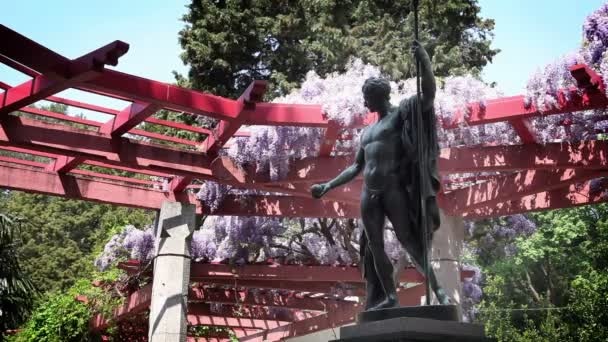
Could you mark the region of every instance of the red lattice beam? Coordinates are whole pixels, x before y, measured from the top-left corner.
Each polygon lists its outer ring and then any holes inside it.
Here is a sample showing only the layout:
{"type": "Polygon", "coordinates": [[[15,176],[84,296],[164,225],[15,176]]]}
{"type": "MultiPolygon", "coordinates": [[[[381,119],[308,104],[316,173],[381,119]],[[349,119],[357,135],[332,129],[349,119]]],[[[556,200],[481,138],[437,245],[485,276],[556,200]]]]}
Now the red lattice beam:
{"type": "MultiPolygon", "coordinates": [[[[1,165],[0,170],[0,187],[17,190],[91,201],[147,209],[159,209],[163,201],[182,201],[197,204],[197,214],[209,213],[209,209],[201,206],[200,202],[192,195],[184,194],[178,197],[173,193],[101,180],[85,179],[70,175],[61,175],[54,172],[29,169],[17,166],[1,165]],[[36,178],[36,182],[30,181],[36,178]]],[[[352,217],[359,211],[352,206],[346,206],[336,202],[325,202],[312,199],[283,196],[256,196],[241,198],[229,196],[213,215],[266,216],[295,217],[316,217],[320,213],[329,217],[352,217]]],[[[118,177],[109,175],[95,174],[110,179],[118,177]]],[[[85,170],[75,170],[71,172],[85,174],[85,170]]]]}
{"type": "Polygon", "coordinates": [[[608,141],[582,141],[578,142],[550,143],[543,145],[537,145],[533,144],[525,145],[499,146],[469,147],[442,149],[438,163],[439,171],[444,174],[453,173],[500,171],[510,171],[566,168],[599,169],[608,167],[608,141]]]}
{"type": "MultiPolygon", "coordinates": [[[[200,278],[236,278],[240,280],[250,279],[265,280],[285,280],[306,282],[325,281],[361,283],[365,281],[361,279],[360,268],[353,266],[308,266],[286,265],[255,265],[235,266],[222,264],[194,263],[191,269],[191,277],[200,278]]],[[[419,282],[423,279],[418,271],[413,268],[408,268],[401,276],[401,281],[406,282],[419,282]]]]}
{"type": "MultiPolygon", "coordinates": [[[[152,284],[149,284],[144,287],[130,294],[123,305],[113,310],[112,314],[114,320],[119,320],[134,315],[138,314],[148,309],[150,305],[152,293],[152,284]]],[[[90,325],[91,329],[95,331],[103,330],[108,327],[109,321],[99,314],[91,320],[90,325]]]]}
{"type": "Polygon", "coordinates": [[[340,128],[338,124],[330,120],[326,129],[325,134],[323,140],[321,144],[319,155],[321,157],[329,157],[338,138],[340,132],[340,128]]]}
{"type": "MultiPolygon", "coordinates": [[[[604,202],[608,201],[608,197],[605,192],[601,191],[594,192],[591,186],[591,182],[589,181],[582,184],[575,184],[563,187],[558,189],[541,192],[536,194],[523,197],[523,198],[481,208],[465,213],[464,217],[470,219],[477,219],[510,215],[521,213],[536,211],[574,207],[604,202]]],[[[607,189],[605,181],[601,189],[607,189]]]]}
{"type": "Polygon", "coordinates": [[[191,281],[217,285],[226,286],[249,289],[270,289],[324,294],[338,294],[341,296],[364,296],[365,294],[363,283],[344,283],[340,284],[332,281],[324,281],[308,282],[304,283],[299,281],[279,280],[240,280],[233,278],[207,278],[191,277],[191,281]]]}
{"type": "Polygon", "coordinates": [[[57,172],[61,173],[65,173],[69,172],[80,165],[85,159],[81,157],[76,157],[58,156],[59,157],[47,165],[46,170],[49,171],[57,172]]]}
{"type": "MultiPolygon", "coordinates": [[[[535,170],[546,169],[567,168],[598,169],[608,167],[608,142],[602,141],[585,141],[581,142],[550,143],[543,145],[528,144],[524,145],[472,147],[461,147],[441,150],[438,166],[442,174],[477,172],[535,170]]],[[[252,170],[243,170],[237,166],[228,158],[220,158],[212,163],[213,174],[221,180],[237,183],[243,183],[239,186],[246,188],[248,183],[261,183],[281,185],[322,182],[332,178],[345,168],[352,163],[352,157],[315,157],[294,161],[287,176],[276,182],[271,182],[266,176],[256,176],[252,170]]]]}
{"type": "Polygon", "coordinates": [[[135,102],[128,106],[117,114],[116,117],[110,120],[100,128],[100,132],[114,136],[121,136],[129,131],[162,108],[160,106],[148,103],[139,103],[135,102]]]}
{"type": "Polygon", "coordinates": [[[327,311],[337,307],[337,306],[352,303],[340,300],[313,298],[298,296],[294,293],[287,295],[268,292],[262,293],[247,291],[240,291],[210,288],[197,288],[191,288],[189,295],[189,301],[202,301],[208,303],[235,304],[257,306],[274,307],[303,310],[318,311],[327,311]]]}
{"type": "MultiPolygon", "coordinates": [[[[278,328],[261,332],[257,334],[244,337],[239,340],[243,342],[248,341],[248,342],[277,341],[310,334],[319,331],[332,328],[336,328],[354,322],[357,314],[361,311],[361,307],[356,305],[346,305],[329,312],[315,317],[300,321],[295,322],[278,328]]],[[[424,286],[419,285],[406,289],[402,289],[399,293],[401,305],[420,305],[420,296],[423,296],[425,291],[424,286]]]]}
{"type": "Polygon", "coordinates": [[[155,104],[167,109],[180,112],[184,112],[211,117],[217,119],[233,119],[240,113],[240,106],[237,101],[187,89],[172,85],[112,70],[105,70],[102,75],[77,87],[79,89],[117,98],[129,101],[136,101],[155,104]]]}
{"type": "Polygon", "coordinates": [[[253,329],[260,329],[264,330],[276,328],[280,326],[289,324],[289,322],[282,321],[246,318],[225,317],[218,315],[197,315],[188,313],[187,318],[189,324],[197,326],[203,325],[234,328],[253,329]]]}
{"type": "MultiPolygon", "coordinates": [[[[172,194],[152,189],[110,181],[117,180],[132,183],[136,183],[134,179],[88,172],[84,170],[73,170],[72,173],[98,177],[104,177],[109,180],[97,180],[81,178],[73,175],[68,175],[40,170],[35,170],[15,165],[0,165],[0,187],[13,190],[24,191],[68,198],[146,209],[159,209],[163,201],[189,200],[192,204],[197,202],[193,197],[176,199],[172,194]]],[[[21,160],[19,164],[35,163],[21,160]]],[[[152,186],[150,181],[139,181],[152,186]]],[[[201,213],[200,207],[197,213],[201,213]]]]}
{"type": "MultiPolygon", "coordinates": [[[[608,99],[605,94],[605,87],[600,76],[587,66],[582,64],[571,67],[570,71],[572,75],[577,81],[577,88],[565,89],[559,90],[557,95],[558,99],[558,107],[542,112],[532,105],[526,107],[525,96],[517,96],[494,99],[486,101],[484,106],[477,103],[470,104],[468,107],[470,114],[467,119],[462,111],[456,115],[455,121],[450,123],[443,122],[444,128],[454,128],[463,122],[469,125],[476,125],[487,124],[504,121],[508,121],[513,122],[536,116],[557,114],[604,108],[608,107],[608,99]]],[[[525,128],[520,127],[522,133],[525,128]]]]}
{"type": "Polygon", "coordinates": [[[529,144],[540,143],[534,129],[532,123],[529,119],[513,119],[508,121],[512,126],[524,144],[529,144]]]}
{"type": "Polygon", "coordinates": [[[210,303],[195,303],[188,303],[188,313],[194,315],[214,315],[226,317],[253,319],[259,319],[271,321],[288,322],[292,322],[313,317],[320,313],[305,312],[301,310],[283,310],[274,312],[265,307],[253,306],[248,306],[238,305],[234,303],[229,304],[225,304],[218,308],[211,309],[210,303]]]}
{"type": "Polygon", "coordinates": [[[204,150],[211,155],[215,155],[221,148],[237,131],[248,118],[251,112],[255,110],[257,102],[260,102],[267,89],[267,83],[264,81],[253,81],[237,101],[241,109],[237,116],[231,120],[224,120],[220,122],[215,130],[205,141],[204,150]]]}
{"type": "Polygon", "coordinates": [[[315,217],[338,218],[352,218],[360,216],[358,206],[351,204],[346,204],[333,201],[321,201],[311,198],[284,196],[241,196],[229,195],[225,197],[217,211],[213,212],[203,204],[204,211],[216,216],[256,216],[279,217],[315,217]]]}
{"type": "Polygon", "coordinates": [[[124,138],[117,139],[107,135],[57,124],[52,124],[30,119],[7,116],[1,124],[5,136],[0,133],[0,145],[26,148],[34,151],[76,157],[81,157],[98,162],[112,164],[118,163],[123,166],[136,169],[189,176],[205,179],[211,177],[211,170],[206,167],[210,163],[207,157],[199,153],[168,148],[143,142],[130,141],[124,138]]]}
{"type": "Polygon", "coordinates": [[[443,207],[450,211],[450,215],[457,215],[467,212],[472,212],[478,208],[491,206],[499,203],[524,197],[530,195],[563,187],[574,183],[578,183],[604,176],[608,176],[608,171],[572,169],[559,169],[557,170],[529,170],[520,172],[505,176],[499,176],[487,182],[450,192],[444,195],[441,200],[443,207]]]}

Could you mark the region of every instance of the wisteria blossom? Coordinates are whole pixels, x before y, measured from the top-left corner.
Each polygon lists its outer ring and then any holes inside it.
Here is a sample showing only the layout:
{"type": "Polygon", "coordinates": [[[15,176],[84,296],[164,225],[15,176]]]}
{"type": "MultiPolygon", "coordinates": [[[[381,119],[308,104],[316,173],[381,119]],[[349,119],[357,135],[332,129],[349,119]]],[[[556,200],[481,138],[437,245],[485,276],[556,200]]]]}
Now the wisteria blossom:
{"type": "MultiPolygon", "coordinates": [[[[317,156],[325,130],[320,128],[281,126],[248,126],[250,136],[233,138],[230,147],[222,153],[244,168],[254,166],[255,174],[268,177],[272,182],[285,177],[289,170],[290,163],[298,159],[317,156]]],[[[511,144],[518,142],[518,137],[510,125],[503,123],[470,127],[462,124],[456,128],[444,130],[443,125],[450,125],[461,115],[464,119],[470,114],[466,104],[480,102],[483,107],[485,100],[501,96],[500,91],[471,76],[457,76],[440,80],[435,103],[437,117],[440,124],[438,134],[440,147],[449,147],[490,143],[511,144]]],[[[309,72],[301,87],[286,96],[274,100],[275,103],[320,105],[323,113],[327,119],[344,127],[360,121],[369,113],[364,105],[361,88],[366,78],[382,76],[379,68],[362,62],[358,59],[353,59],[348,65],[344,73],[334,73],[322,78],[313,72],[309,72]]],[[[211,182],[206,182],[199,191],[198,198],[203,201],[213,210],[217,209],[223,197],[230,192],[229,187],[211,182]]],[[[414,78],[391,83],[391,101],[396,106],[404,99],[415,95],[416,89],[414,78]]],[[[340,140],[336,145],[332,155],[352,154],[358,146],[361,129],[347,128],[341,132],[351,138],[340,140]]]]}
{"type": "Polygon", "coordinates": [[[135,226],[127,225],[117,234],[111,237],[104,247],[103,251],[95,261],[96,268],[104,270],[121,260],[133,259],[143,261],[148,261],[152,259],[155,247],[155,239],[152,227],[148,227],[144,230],[137,229],[135,226]]]}
{"type": "MultiPolygon", "coordinates": [[[[583,42],[582,46],[539,69],[529,78],[526,89],[526,104],[529,109],[532,105],[543,114],[559,107],[561,101],[569,101],[572,93],[562,90],[575,87],[575,81],[570,72],[570,67],[579,64],[585,64],[602,75],[604,84],[608,84],[608,59],[605,52],[608,47],[608,4],[604,4],[597,10],[587,17],[583,24],[583,42]]],[[[596,126],[597,120],[606,117],[605,110],[594,110],[575,113],[542,116],[532,119],[533,126],[538,135],[540,142],[576,141],[596,138],[598,133],[605,133],[601,124],[596,126]]]]}

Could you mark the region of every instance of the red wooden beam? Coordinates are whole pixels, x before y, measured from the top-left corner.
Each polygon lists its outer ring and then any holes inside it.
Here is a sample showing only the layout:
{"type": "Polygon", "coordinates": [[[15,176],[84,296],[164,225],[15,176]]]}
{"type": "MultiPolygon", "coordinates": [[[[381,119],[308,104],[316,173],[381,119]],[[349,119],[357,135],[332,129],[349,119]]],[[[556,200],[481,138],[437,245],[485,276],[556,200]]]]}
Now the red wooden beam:
{"type": "Polygon", "coordinates": [[[338,138],[340,131],[339,125],[336,122],[330,121],[326,129],[324,138],[321,145],[319,155],[321,157],[329,157],[338,138]]]}
{"type": "MultiPolygon", "coordinates": [[[[323,128],[328,127],[329,121],[326,116],[322,111],[322,105],[287,104],[273,103],[258,103],[255,108],[255,112],[251,113],[249,119],[243,124],[250,125],[290,126],[319,127],[323,128]]],[[[367,126],[377,120],[377,115],[374,113],[368,113],[364,115],[363,119],[357,120],[352,124],[342,128],[359,128],[367,126]]]]}
{"type": "Polygon", "coordinates": [[[468,219],[478,219],[490,217],[496,217],[543,210],[557,209],[580,206],[604,202],[608,201],[608,197],[602,192],[593,192],[590,186],[590,181],[582,184],[575,184],[523,197],[523,198],[484,207],[465,213],[464,217],[468,219]]]}
{"type": "Polygon", "coordinates": [[[289,322],[282,321],[258,319],[244,318],[225,317],[218,315],[197,315],[188,313],[187,318],[189,325],[203,325],[234,328],[255,329],[260,329],[264,330],[269,329],[273,329],[283,325],[289,324],[289,322]]]}
{"type": "Polygon", "coordinates": [[[63,104],[72,107],[93,111],[113,115],[118,115],[120,112],[120,110],[113,109],[101,106],[85,103],[61,97],[55,96],[51,96],[44,99],[51,102],[63,104]]]}
{"type": "Polygon", "coordinates": [[[578,64],[570,67],[570,72],[573,77],[577,82],[577,87],[587,92],[598,92],[604,94],[606,90],[606,86],[603,81],[602,77],[599,75],[592,69],[588,66],[584,64],[578,64]]]}
{"type": "MultiPolygon", "coordinates": [[[[313,266],[297,265],[263,265],[251,264],[240,266],[222,264],[202,263],[193,263],[191,267],[191,279],[237,279],[237,282],[245,280],[280,280],[306,282],[360,283],[364,283],[359,268],[355,266],[337,266],[317,265],[313,266]]],[[[408,267],[401,273],[400,282],[413,283],[419,283],[424,281],[423,276],[413,267],[408,267]]],[[[465,272],[462,277],[470,276],[465,272]]]]}
{"type": "Polygon", "coordinates": [[[541,112],[532,105],[527,107],[524,96],[517,96],[495,99],[486,101],[484,106],[477,103],[469,104],[470,114],[466,120],[463,113],[457,114],[454,122],[443,123],[444,128],[455,128],[464,121],[468,125],[477,125],[493,123],[503,121],[508,121],[519,120],[536,116],[558,114],[604,108],[608,107],[608,99],[605,94],[605,86],[599,75],[586,65],[577,65],[570,68],[571,74],[577,81],[578,88],[562,89],[558,91],[558,108],[553,109],[541,112]],[[581,95],[579,89],[583,91],[581,95]]]}
{"type": "Polygon", "coordinates": [[[42,72],[50,72],[59,65],[70,61],[66,58],[23,36],[3,25],[0,25],[0,40],[4,43],[0,47],[0,54],[21,65],[25,65],[27,69],[32,68],[42,72]]]}
{"type": "Polygon", "coordinates": [[[0,161],[7,163],[22,165],[33,167],[42,168],[44,168],[48,166],[48,164],[32,161],[16,158],[4,156],[0,156],[0,161]]]}
{"type": "Polygon", "coordinates": [[[508,121],[512,126],[520,138],[523,144],[527,144],[540,143],[534,131],[533,125],[529,119],[513,119],[508,121]]]}
{"type": "MultiPolygon", "coordinates": [[[[145,170],[131,168],[119,165],[118,163],[106,163],[89,160],[86,160],[82,163],[86,165],[96,166],[104,168],[117,170],[129,172],[134,173],[138,173],[144,175],[160,177],[169,177],[169,174],[145,170]]],[[[0,150],[28,154],[35,156],[40,156],[40,157],[56,159],[65,156],[60,155],[35,151],[29,149],[10,146],[0,146],[0,150]]],[[[50,164],[38,163],[34,166],[45,168],[50,164]]]]}
{"type": "Polygon", "coordinates": [[[189,177],[183,177],[177,176],[173,178],[169,184],[169,187],[170,191],[178,193],[184,191],[192,181],[193,178],[189,177]]]}
{"type": "Polygon", "coordinates": [[[240,183],[256,183],[285,184],[302,182],[311,183],[326,181],[334,177],[342,170],[352,163],[353,157],[350,156],[346,157],[317,157],[307,158],[300,160],[294,160],[290,165],[290,170],[285,178],[273,183],[267,175],[260,176],[255,173],[253,168],[244,170],[227,157],[221,157],[214,160],[211,165],[214,174],[218,179],[226,181],[232,181],[240,183]]]}
{"type": "Polygon", "coordinates": [[[205,141],[204,151],[211,155],[215,155],[219,150],[237,131],[248,118],[251,110],[254,110],[257,102],[261,100],[267,88],[267,83],[264,81],[253,81],[237,101],[239,103],[241,110],[236,117],[229,121],[225,120],[219,122],[218,126],[215,130],[205,141]]]}
{"type": "Polygon", "coordinates": [[[57,113],[49,111],[31,107],[24,107],[19,109],[19,111],[40,116],[52,118],[57,119],[63,121],[95,127],[100,127],[103,123],[95,121],[76,117],[75,117],[64,114],[57,113]]]}
{"type": "Polygon", "coordinates": [[[81,157],[76,157],[58,156],[53,162],[49,163],[46,169],[48,171],[58,172],[61,173],[65,173],[69,172],[80,165],[85,159],[81,157]]]}
{"type": "Polygon", "coordinates": [[[113,181],[122,182],[126,183],[130,185],[135,185],[135,184],[144,186],[148,188],[162,189],[162,183],[148,180],[144,180],[136,178],[119,176],[115,175],[108,174],[77,169],[77,170],[68,171],[72,174],[76,175],[80,175],[88,177],[92,177],[101,181],[107,181],[105,180],[113,181]]]}
{"type": "Polygon", "coordinates": [[[100,129],[100,133],[110,134],[113,136],[120,136],[132,129],[147,118],[162,108],[157,105],[149,103],[143,103],[135,102],[128,106],[123,110],[114,118],[105,123],[100,129]]]}
{"type": "Polygon", "coordinates": [[[82,79],[78,78],[67,81],[56,81],[44,75],[37,76],[32,80],[27,81],[6,91],[0,107],[0,115],[4,115],[17,110],[22,107],[27,106],[54,94],[66,89],[87,78],[95,77],[98,71],[89,71],[82,74],[82,79]]]}
{"type": "MultiPolygon", "coordinates": [[[[49,74],[43,74],[36,76],[31,80],[10,89],[6,91],[2,105],[0,108],[0,115],[9,113],[31,104],[66,89],[97,76],[103,72],[105,64],[110,64],[115,65],[119,57],[123,55],[128,49],[128,45],[119,41],[117,41],[72,61],[67,62],[63,61],[49,69],[44,70],[49,74]]],[[[0,29],[0,36],[7,31],[2,29],[3,25],[0,29]]],[[[18,60],[12,56],[2,53],[6,56],[18,60]]],[[[12,49],[6,53],[15,53],[12,49]]],[[[17,58],[24,58],[20,54],[17,58]]],[[[44,65],[45,68],[49,67],[44,65]]]]}
{"type": "Polygon", "coordinates": [[[233,278],[221,277],[202,278],[200,277],[191,277],[191,282],[200,282],[206,284],[224,285],[238,288],[255,289],[271,289],[312,293],[320,293],[332,295],[338,294],[346,296],[364,296],[365,292],[364,287],[362,282],[354,283],[345,283],[339,284],[332,281],[324,281],[308,282],[304,283],[299,281],[281,280],[241,280],[233,278]]]}
{"type": "Polygon", "coordinates": [[[143,121],[152,124],[154,124],[174,128],[188,131],[208,136],[211,134],[211,130],[204,128],[189,125],[177,122],[165,120],[150,117],[143,121]]]}
{"type": "Polygon", "coordinates": [[[210,164],[207,157],[197,152],[192,152],[140,142],[133,141],[123,138],[119,140],[103,134],[61,125],[47,123],[25,118],[19,118],[10,116],[5,118],[2,124],[6,137],[0,137],[0,145],[26,148],[36,151],[64,155],[71,157],[83,157],[89,160],[111,164],[118,162],[123,166],[137,169],[188,176],[206,179],[211,177],[211,170],[204,166],[210,164]]]}
{"type": "MultiPolygon", "coordinates": [[[[173,192],[166,192],[100,180],[84,179],[69,175],[62,175],[52,172],[37,170],[30,170],[16,166],[2,165],[0,169],[0,187],[17,190],[52,195],[74,199],[78,199],[145,209],[159,209],[163,201],[179,201],[197,204],[197,214],[208,212],[208,208],[201,206],[200,202],[192,195],[186,194],[178,197],[173,192]]],[[[253,196],[244,199],[245,204],[243,208],[239,209],[237,199],[233,197],[228,198],[213,215],[264,216],[307,217],[316,217],[325,215],[329,217],[339,217],[352,215],[355,210],[350,207],[345,207],[335,202],[326,203],[312,199],[294,198],[287,196],[253,196]]],[[[119,176],[101,175],[98,176],[110,179],[119,176]]],[[[130,179],[120,179],[125,181],[136,182],[130,179]]],[[[84,173],[84,169],[77,172],[84,173]]]]}
{"type": "Polygon", "coordinates": [[[268,125],[279,126],[284,125],[295,126],[318,127],[327,127],[328,121],[324,116],[321,109],[321,105],[296,105],[286,104],[264,103],[259,103],[244,124],[249,125],[268,125]]]}
{"type": "MultiPolygon", "coordinates": [[[[336,328],[354,322],[357,314],[363,309],[358,305],[346,305],[318,316],[304,320],[294,322],[288,325],[273,329],[264,331],[257,334],[244,337],[239,340],[242,342],[280,341],[287,339],[310,334],[319,331],[332,328],[336,328]]],[[[400,290],[400,298],[407,299],[401,302],[402,305],[419,305],[421,296],[425,295],[425,290],[424,286],[419,285],[406,289],[400,290]]]]}
{"type": "Polygon", "coordinates": [[[345,307],[311,318],[305,320],[299,321],[280,327],[263,331],[257,334],[244,337],[239,340],[245,342],[281,341],[285,339],[310,334],[314,332],[331,328],[337,328],[343,325],[354,322],[360,309],[353,307],[345,307]]]}
{"type": "Polygon", "coordinates": [[[196,303],[188,303],[188,313],[191,315],[214,315],[218,316],[236,318],[256,319],[285,322],[292,322],[303,319],[312,317],[319,314],[317,313],[308,313],[310,312],[284,310],[271,312],[268,308],[254,306],[256,307],[244,306],[238,303],[238,308],[235,303],[230,303],[233,305],[223,305],[219,308],[212,310],[208,303],[194,302],[196,303]]]}
{"type": "Polygon", "coordinates": [[[183,145],[194,147],[198,147],[200,143],[193,141],[163,134],[159,133],[151,132],[139,129],[132,129],[127,133],[137,135],[145,137],[162,141],[170,142],[183,145]]]}
{"type": "Polygon", "coordinates": [[[280,217],[316,217],[339,218],[354,218],[360,216],[358,205],[340,203],[333,201],[323,201],[310,198],[283,196],[241,196],[227,195],[217,210],[213,212],[203,203],[203,210],[211,215],[222,216],[257,216],[280,217]]]}
{"type": "MultiPolygon", "coordinates": [[[[596,169],[608,167],[608,142],[602,141],[584,141],[578,142],[551,143],[543,145],[528,144],[524,145],[469,147],[461,147],[441,150],[438,166],[441,173],[445,174],[474,172],[511,171],[565,168],[575,168],[596,169]]],[[[352,157],[335,157],[331,158],[315,157],[294,161],[287,176],[276,182],[272,182],[266,177],[257,176],[250,170],[244,170],[237,166],[229,158],[223,157],[215,160],[211,165],[214,175],[223,182],[241,183],[240,187],[247,187],[246,183],[259,183],[281,185],[322,182],[332,178],[345,168],[352,163],[352,157]]]]}
{"type": "MultiPolygon", "coordinates": [[[[106,163],[89,160],[87,160],[82,164],[101,167],[105,168],[112,169],[134,173],[138,173],[144,175],[159,177],[169,177],[170,175],[166,173],[158,172],[142,169],[137,169],[124,166],[120,165],[117,163],[106,163]]],[[[0,146],[0,149],[5,148],[5,147],[0,146]]]]}
{"type": "Polygon", "coordinates": [[[77,87],[84,90],[129,101],[137,101],[156,104],[174,111],[181,111],[210,117],[221,120],[235,118],[240,111],[240,106],[237,101],[176,86],[112,70],[105,70],[102,75],[77,87]]]}
{"type": "Polygon", "coordinates": [[[608,141],[582,141],[576,142],[550,143],[543,145],[530,144],[524,145],[500,146],[469,147],[442,149],[438,163],[439,171],[444,174],[455,173],[497,171],[511,171],[565,168],[599,169],[608,167],[608,141]]]}
{"type": "Polygon", "coordinates": [[[57,154],[47,153],[38,151],[30,150],[32,149],[23,148],[12,146],[4,146],[0,145],[0,150],[2,150],[19,153],[30,154],[35,156],[39,156],[41,157],[54,159],[58,156],[57,154]]]}
{"type": "Polygon", "coordinates": [[[227,290],[223,289],[195,287],[189,291],[189,301],[203,301],[207,303],[212,303],[233,304],[271,307],[315,311],[327,311],[340,305],[352,303],[334,299],[310,298],[299,296],[293,293],[287,295],[282,293],[281,294],[269,292],[259,293],[261,292],[227,290]]]}
{"type": "Polygon", "coordinates": [[[554,189],[608,175],[608,171],[571,169],[564,170],[528,170],[501,177],[496,177],[492,180],[484,183],[453,191],[444,195],[441,200],[442,204],[441,207],[446,209],[452,215],[457,215],[467,212],[471,212],[478,208],[491,206],[495,204],[554,189]]]}
{"type": "Polygon", "coordinates": [[[188,342],[230,342],[233,340],[229,338],[211,337],[196,337],[188,336],[186,340],[188,342]]]}
{"type": "MultiPolygon", "coordinates": [[[[119,320],[129,316],[135,315],[148,309],[150,305],[152,293],[152,284],[149,284],[144,287],[130,294],[123,305],[113,310],[112,314],[113,316],[113,320],[119,320]]],[[[108,327],[109,321],[98,313],[91,321],[90,324],[91,329],[95,331],[99,331],[108,327]]]]}
{"type": "MultiPolygon", "coordinates": [[[[71,175],[61,175],[57,173],[40,170],[34,170],[14,165],[0,165],[0,188],[4,188],[82,200],[146,209],[159,209],[163,201],[188,201],[195,204],[199,202],[192,196],[178,199],[170,193],[124,184],[118,184],[114,182],[81,178],[71,175]]],[[[74,172],[87,172],[83,170],[74,170],[74,172]]],[[[197,207],[198,213],[201,214],[201,208],[197,207]]],[[[106,177],[113,177],[108,175],[102,175],[106,177]]]]}

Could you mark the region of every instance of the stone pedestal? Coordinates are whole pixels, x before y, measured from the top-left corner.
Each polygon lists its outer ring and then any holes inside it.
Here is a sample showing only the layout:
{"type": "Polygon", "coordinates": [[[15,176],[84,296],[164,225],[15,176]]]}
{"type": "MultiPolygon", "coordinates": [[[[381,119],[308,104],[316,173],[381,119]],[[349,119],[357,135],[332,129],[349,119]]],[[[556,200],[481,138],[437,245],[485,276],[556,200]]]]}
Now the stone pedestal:
{"type": "Polygon", "coordinates": [[[432,319],[411,317],[402,317],[365,323],[344,327],[340,329],[340,339],[333,342],[422,342],[435,341],[466,342],[484,342],[492,340],[485,337],[484,333],[483,326],[474,324],[463,323],[454,321],[445,321],[432,319]]]}
{"type": "Polygon", "coordinates": [[[154,262],[154,273],[149,322],[149,342],[179,342],[186,341],[187,317],[187,298],[190,275],[190,251],[191,237],[195,227],[195,206],[176,202],[163,202],[160,213],[156,230],[156,236],[158,243],[156,258],[154,262]]]}

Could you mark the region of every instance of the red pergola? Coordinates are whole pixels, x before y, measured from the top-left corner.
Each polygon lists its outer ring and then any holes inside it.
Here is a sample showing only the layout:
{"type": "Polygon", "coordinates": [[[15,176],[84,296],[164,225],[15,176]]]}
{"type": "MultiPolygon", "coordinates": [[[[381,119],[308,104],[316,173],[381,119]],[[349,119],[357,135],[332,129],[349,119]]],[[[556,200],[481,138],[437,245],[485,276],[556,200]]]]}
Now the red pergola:
{"type": "MultiPolygon", "coordinates": [[[[337,141],[350,138],[341,132],[345,128],[358,128],[375,121],[372,114],[348,127],[343,127],[327,119],[318,105],[291,105],[260,102],[267,84],[255,80],[238,99],[228,99],[107,69],[105,65],[116,65],[129,48],[126,43],[116,41],[72,61],[0,24],[0,62],[31,77],[27,82],[12,86],[0,81],[0,151],[15,152],[11,157],[0,156],[0,187],[24,191],[147,209],[159,209],[164,200],[195,203],[199,214],[211,212],[187,190],[198,186],[192,181],[215,181],[243,189],[254,189],[283,194],[279,196],[227,196],[213,215],[354,218],[359,216],[358,200],[361,181],[330,193],[324,201],[311,199],[308,189],[312,183],[329,179],[350,162],[350,157],[333,157],[331,153],[337,141]],[[218,153],[233,137],[248,134],[240,129],[245,125],[305,126],[325,128],[325,138],[318,157],[293,161],[287,178],[274,181],[234,165],[228,157],[217,158],[218,153]],[[112,115],[112,120],[103,123],[29,107],[42,100],[112,115]],[[129,105],[119,110],[83,103],[55,95],[71,88],[128,101],[129,105]],[[218,119],[220,123],[212,130],[155,118],[154,114],[162,109],[218,119]],[[201,137],[195,141],[147,131],[137,126],[143,122],[196,133],[201,137]],[[82,164],[129,172],[140,177],[117,176],[83,169],[82,164]],[[164,190],[159,179],[170,179],[169,188],[164,190]],[[150,141],[128,139],[127,135],[145,137],[150,141]],[[65,124],[38,120],[45,118],[60,120],[65,124]],[[15,111],[26,112],[29,116],[15,115],[15,111]],[[169,147],[158,142],[171,143],[176,147],[169,147]],[[33,156],[47,162],[33,161],[33,156]],[[76,129],[75,123],[87,127],[76,129]]],[[[446,213],[475,219],[597,203],[608,199],[590,186],[590,180],[606,176],[608,163],[607,141],[586,141],[539,144],[529,119],[540,116],[608,107],[602,78],[584,64],[570,69],[578,88],[561,90],[557,109],[542,113],[532,106],[526,108],[523,96],[507,97],[469,105],[467,117],[463,110],[454,122],[443,123],[445,130],[462,124],[481,125],[502,122],[511,123],[523,144],[504,146],[471,146],[443,149],[439,161],[441,175],[475,174],[497,172],[494,176],[453,177],[444,183],[439,204],[446,213]]],[[[357,304],[332,295],[337,282],[346,286],[345,294],[361,294],[361,278],[353,267],[332,268],[328,273],[327,266],[297,266],[251,265],[237,267],[194,263],[191,280],[207,284],[230,285],[238,281],[239,290],[193,289],[189,297],[192,303],[188,317],[191,323],[231,327],[244,341],[283,338],[341,325],[353,320],[357,304]],[[207,303],[228,303],[235,299],[252,306],[292,308],[292,314],[281,317],[237,316],[230,312],[214,313],[207,303]],[[248,290],[263,288],[285,289],[289,294],[255,303],[248,290]]],[[[124,306],[114,312],[117,318],[136,314],[148,309],[151,289],[149,285],[131,294],[124,306]]],[[[424,292],[422,285],[401,291],[402,304],[406,304],[424,292]]],[[[420,275],[413,270],[405,273],[404,280],[414,283],[422,281],[420,275]]],[[[105,321],[99,316],[93,326],[98,329],[104,328],[105,321]]]]}

